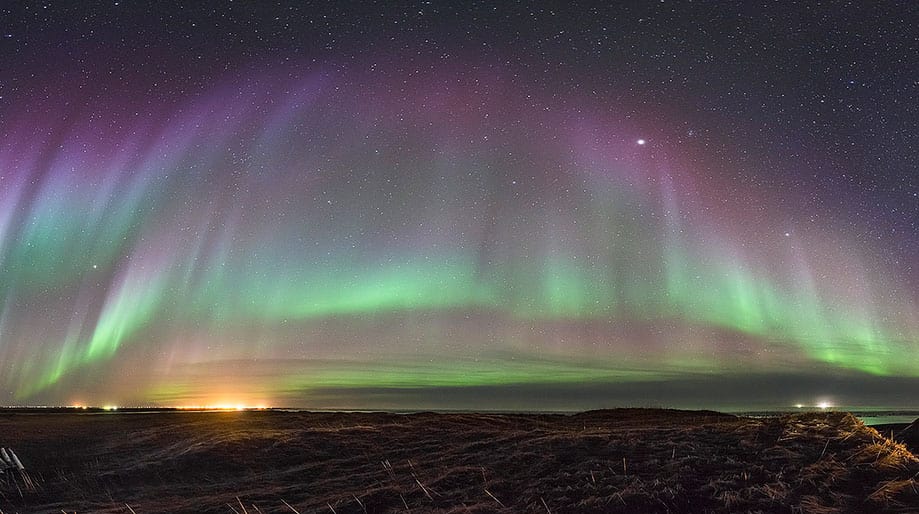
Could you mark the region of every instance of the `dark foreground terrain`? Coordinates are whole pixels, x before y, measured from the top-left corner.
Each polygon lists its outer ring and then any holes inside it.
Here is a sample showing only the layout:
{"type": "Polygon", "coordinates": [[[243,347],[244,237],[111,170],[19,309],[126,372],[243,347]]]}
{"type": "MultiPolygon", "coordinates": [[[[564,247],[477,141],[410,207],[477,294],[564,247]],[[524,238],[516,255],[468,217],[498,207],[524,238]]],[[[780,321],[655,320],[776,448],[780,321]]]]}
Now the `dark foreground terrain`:
{"type": "Polygon", "coordinates": [[[760,512],[919,512],[919,462],[911,452],[846,413],[811,413],[767,419],[740,418],[718,413],[633,409],[590,412],[576,415],[398,414],[249,412],[110,414],[0,414],[0,447],[14,448],[29,475],[8,471],[0,477],[0,511],[6,512],[122,512],[321,513],[449,512],[453,513],[760,512]]]}

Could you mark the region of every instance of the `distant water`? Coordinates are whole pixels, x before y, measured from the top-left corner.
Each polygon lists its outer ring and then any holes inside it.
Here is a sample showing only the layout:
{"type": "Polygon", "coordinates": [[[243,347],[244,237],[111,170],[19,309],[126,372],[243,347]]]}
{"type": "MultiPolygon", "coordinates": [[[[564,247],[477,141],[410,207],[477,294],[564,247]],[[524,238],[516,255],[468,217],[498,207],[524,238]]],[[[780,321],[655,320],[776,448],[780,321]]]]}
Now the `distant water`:
{"type": "MultiPolygon", "coordinates": [[[[847,411],[852,413],[868,426],[892,424],[909,424],[919,419],[919,411],[911,410],[904,410],[877,408],[866,408],[834,407],[829,411],[847,411]]],[[[825,412],[827,411],[810,408],[812,409],[779,410],[771,411],[758,411],[734,412],[735,414],[756,417],[769,417],[795,413],[814,412],[825,412]]]]}
{"type": "Polygon", "coordinates": [[[903,414],[887,415],[864,415],[858,416],[865,424],[871,426],[875,425],[894,424],[909,424],[919,418],[916,413],[904,415],[903,414]]]}

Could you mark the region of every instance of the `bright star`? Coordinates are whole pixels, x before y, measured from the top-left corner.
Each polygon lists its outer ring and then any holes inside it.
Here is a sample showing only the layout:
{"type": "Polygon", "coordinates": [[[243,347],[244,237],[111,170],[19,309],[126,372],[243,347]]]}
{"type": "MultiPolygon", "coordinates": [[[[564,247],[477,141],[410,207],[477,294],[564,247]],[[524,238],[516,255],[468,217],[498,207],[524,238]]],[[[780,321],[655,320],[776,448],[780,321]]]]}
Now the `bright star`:
{"type": "Polygon", "coordinates": [[[639,139],[635,142],[639,145],[644,145],[646,144],[646,140],[644,139],[639,139]]]}

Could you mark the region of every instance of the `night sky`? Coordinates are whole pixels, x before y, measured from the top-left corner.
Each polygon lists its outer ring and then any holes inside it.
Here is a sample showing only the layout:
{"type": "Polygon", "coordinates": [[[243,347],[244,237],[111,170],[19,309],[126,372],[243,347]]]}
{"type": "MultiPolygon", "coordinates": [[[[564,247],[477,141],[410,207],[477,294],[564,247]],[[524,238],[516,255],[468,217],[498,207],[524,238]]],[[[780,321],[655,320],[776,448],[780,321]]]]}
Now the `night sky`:
{"type": "Polygon", "coordinates": [[[0,405],[266,405],[323,408],[575,409],[651,405],[722,408],[783,408],[795,405],[918,407],[919,371],[919,4],[914,2],[728,3],[631,2],[622,5],[506,2],[192,2],[190,6],[130,1],[5,3],[0,9],[0,405]]]}

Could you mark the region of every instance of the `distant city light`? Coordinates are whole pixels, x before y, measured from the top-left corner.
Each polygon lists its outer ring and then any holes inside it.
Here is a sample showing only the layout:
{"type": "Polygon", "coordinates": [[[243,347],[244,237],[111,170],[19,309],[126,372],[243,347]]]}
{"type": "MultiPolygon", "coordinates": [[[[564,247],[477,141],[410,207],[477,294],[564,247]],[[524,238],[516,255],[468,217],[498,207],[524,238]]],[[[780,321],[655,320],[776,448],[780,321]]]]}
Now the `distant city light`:
{"type": "Polygon", "coordinates": [[[170,407],[181,410],[203,410],[226,411],[262,410],[270,409],[271,407],[263,404],[253,405],[226,403],[221,403],[217,404],[185,405],[170,407]]]}
{"type": "Polygon", "coordinates": [[[817,404],[817,406],[821,409],[824,410],[831,407],[831,405],[829,402],[823,401],[817,404]]]}

